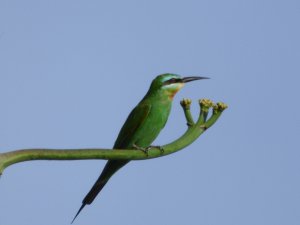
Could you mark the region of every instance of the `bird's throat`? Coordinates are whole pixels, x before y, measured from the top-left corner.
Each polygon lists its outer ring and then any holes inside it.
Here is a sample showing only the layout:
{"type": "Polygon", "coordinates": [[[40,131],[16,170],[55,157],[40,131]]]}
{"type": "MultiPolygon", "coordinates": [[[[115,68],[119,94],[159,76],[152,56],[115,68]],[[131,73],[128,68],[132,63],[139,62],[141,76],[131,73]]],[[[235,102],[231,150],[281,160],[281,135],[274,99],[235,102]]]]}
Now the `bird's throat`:
{"type": "Polygon", "coordinates": [[[176,84],[176,87],[175,84],[173,88],[170,88],[165,90],[167,95],[168,96],[170,100],[174,100],[173,99],[176,94],[184,85],[183,83],[179,84],[176,84]]]}

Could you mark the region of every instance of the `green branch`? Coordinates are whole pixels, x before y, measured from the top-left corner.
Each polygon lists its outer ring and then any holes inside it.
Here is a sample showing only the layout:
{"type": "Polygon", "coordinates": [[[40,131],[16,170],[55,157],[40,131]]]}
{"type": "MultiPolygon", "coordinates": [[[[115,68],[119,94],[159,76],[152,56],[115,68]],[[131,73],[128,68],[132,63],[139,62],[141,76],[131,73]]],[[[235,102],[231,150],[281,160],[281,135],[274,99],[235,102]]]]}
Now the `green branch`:
{"type": "Polygon", "coordinates": [[[149,150],[147,154],[139,150],[130,149],[130,151],[119,150],[115,149],[112,152],[111,149],[29,149],[19,150],[3,153],[0,154],[0,176],[5,168],[16,163],[33,160],[73,160],[96,159],[101,159],[108,160],[112,159],[119,160],[144,160],[164,156],[178,151],[189,145],[196,140],[199,136],[216,122],[222,113],[227,107],[224,103],[213,104],[213,102],[207,99],[199,100],[200,108],[199,118],[195,124],[190,111],[191,99],[183,99],[180,103],[183,108],[188,126],[187,131],[179,138],[171,143],[161,146],[164,150],[163,152],[159,149],[154,147],[149,150]],[[207,120],[208,113],[212,107],[212,115],[207,120]]]}

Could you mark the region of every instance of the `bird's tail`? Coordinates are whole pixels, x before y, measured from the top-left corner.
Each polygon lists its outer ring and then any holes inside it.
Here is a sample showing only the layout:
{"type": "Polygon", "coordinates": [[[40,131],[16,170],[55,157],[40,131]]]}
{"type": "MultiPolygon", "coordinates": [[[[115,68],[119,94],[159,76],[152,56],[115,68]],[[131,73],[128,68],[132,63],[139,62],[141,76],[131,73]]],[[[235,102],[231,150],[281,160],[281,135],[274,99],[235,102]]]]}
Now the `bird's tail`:
{"type": "Polygon", "coordinates": [[[85,197],[82,202],[82,204],[71,223],[72,224],[76,218],[85,206],[91,204],[99,193],[103,188],[108,181],[114,173],[130,161],[111,160],[109,161],[108,161],[99,177],[91,189],[85,197]]]}

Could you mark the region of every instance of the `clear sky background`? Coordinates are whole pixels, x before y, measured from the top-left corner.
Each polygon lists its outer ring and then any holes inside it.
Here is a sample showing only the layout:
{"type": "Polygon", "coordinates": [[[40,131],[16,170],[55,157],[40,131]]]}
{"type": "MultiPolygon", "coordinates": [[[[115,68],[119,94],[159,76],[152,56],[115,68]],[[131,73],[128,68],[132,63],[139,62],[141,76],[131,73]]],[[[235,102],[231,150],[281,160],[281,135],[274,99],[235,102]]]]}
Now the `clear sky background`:
{"type": "MultiPolygon", "coordinates": [[[[157,159],[131,163],[115,175],[92,205],[86,207],[76,221],[75,225],[118,225],[122,224],[139,225],[183,225],[298,225],[300,220],[300,156],[299,143],[300,121],[299,117],[300,51],[299,39],[300,4],[298,0],[207,1],[137,1],[85,1],[73,0],[47,1],[29,0],[25,1],[1,0],[0,8],[0,152],[26,148],[75,148],[98,147],[110,148],[129,112],[145,94],[153,78],[158,74],[169,72],[185,75],[209,76],[213,79],[190,83],[176,96],[168,123],[154,144],[165,144],[180,136],[186,129],[185,120],[179,102],[184,96],[194,99],[193,112],[197,116],[198,108],[197,99],[204,98],[226,102],[229,106],[217,123],[194,143],[179,153],[157,159]]],[[[35,161],[18,164],[8,168],[0,179],[0,225],[68,225],[81,205],[82,200],[102,170],[105,161],[90,160],[86,161],[35,161]]]]}

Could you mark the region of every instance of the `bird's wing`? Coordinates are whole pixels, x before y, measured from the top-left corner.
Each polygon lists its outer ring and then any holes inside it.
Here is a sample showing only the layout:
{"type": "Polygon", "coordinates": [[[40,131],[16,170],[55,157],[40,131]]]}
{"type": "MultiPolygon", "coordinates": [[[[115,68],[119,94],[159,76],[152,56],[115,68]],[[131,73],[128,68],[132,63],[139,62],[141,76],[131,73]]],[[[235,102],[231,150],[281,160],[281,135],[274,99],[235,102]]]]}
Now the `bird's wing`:
{"type": "Polygon", "coordinates": [[[130,114],[129,115],[126,121],[120,131],[117,140],[115,141],[114,148],[120,148],[118,149],[133,147],[128,145],[133,141],[132,139],[134,135],[137,131],[143,124],[148,116],[151,110],[151,104],[147,104],[143,103],[145,104],[140,104],[134,108],[130,114]]]}

